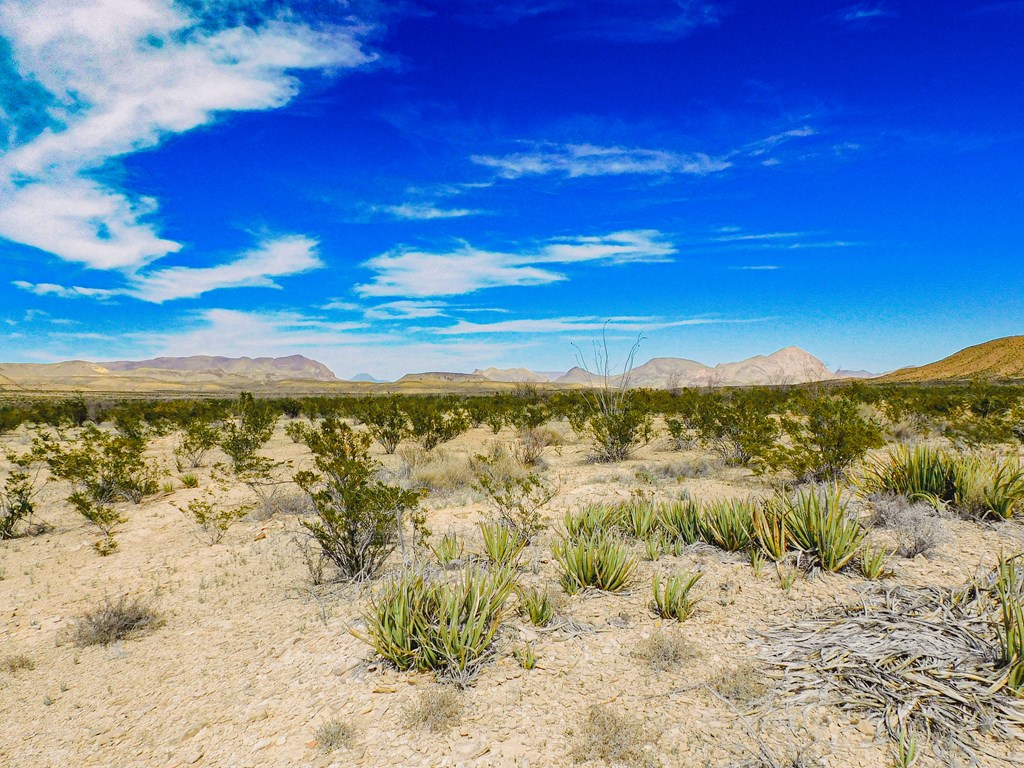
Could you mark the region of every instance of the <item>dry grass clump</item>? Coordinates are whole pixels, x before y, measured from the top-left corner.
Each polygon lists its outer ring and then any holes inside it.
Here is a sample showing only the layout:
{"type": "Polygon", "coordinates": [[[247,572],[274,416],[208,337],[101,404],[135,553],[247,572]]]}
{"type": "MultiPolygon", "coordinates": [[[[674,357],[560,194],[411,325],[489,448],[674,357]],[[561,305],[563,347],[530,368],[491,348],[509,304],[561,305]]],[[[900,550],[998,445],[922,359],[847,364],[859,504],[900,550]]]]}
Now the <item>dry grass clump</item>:
{"type": "Polygon", "coordinates": [[[695,656],[695,651],[689,642],[679,635],[660,630],[652,633],[649,637],[638,642],[631,654],[634,658],[646,662],[654,671],[663,672],[677,668],[685,661],[695,656]]]}
{"type": "Polygon", "coordinates": [[[723,670],[716,674],[707,681],[708,687],[717,694],[738,707],[749,708],[765,699],[771,688],[766,681],[763,668],[753,661],[746,661],[737,666],[723,670]]]}
{"type": "Polygon", "coordinates": [[[135,636],[160,625],[161,620],[153,608],[151,599],[123,595],[116,599],[105,598],[100,605],[76,618],[71,640],[78,646],[105,645],[135,636]]]}
{"type": "Polygon", "coordinates": [[[25,671],[34,669],[36,665],[35,660],[24,654],[12,654],[4,657],[0,662],[0,668],[7,673],[13,675],[21,671],[25,671]]]}
{"type": "Polygon", "coordinates": [[[404,446],[397,451],[404,463],[398,474],[406,487],[425,489],[435,494],[448,495],[470,488],[475,477],[469,458],[444,449],[438,449],[427,451],[417,446],[404,446]]]}
{"type": "Polygon", "coordinates": [[[316,730],[315,737],[317,747],[324,752],[332,752],[340,748],[351,748],[355,742],[357,734],[357,729],[351,722],[338,718],[332,718],[321,723],[316,730]]]}
{"type": "Polygon", "coordinates": [[[919,501],[913,502],[902,496],[884,495],[873,498],[874,519],[876,524],[892,531],[896,539],[898,554],[904,557],[931,556],[937,548],[948,540],[943,524],[934,507],[927,503],[919,501]]]}
{"type": "Polygon", "coordinates": [[[664,464],[644,465],[638,468],[638,473],[644,473],[656,478],[679,481],[686,479],[692,479],[709,477],[726,465],[721,459],[700,457],[695,459],[675,460],[664,464]]]}
{"type": "Polygon", "coordinates": [[[416,700],[406,709],[405,720],[407,726],[424,729],[436,733],[445,733],[460,723],[463,711],[463,700],[457,690],[448,686],[435,686],[421,691],[416,700]]]}
{"type": "Polygon", "coordinates": [[[580,727],[572,733],[573,738],[570,753],[575,763],[595,760],[610,764],[629,765],[642,765],[645,761],[645,748],[650,742],[642,721],[620,712],[606,704],[595,704],[590,707],[580,727]]]}

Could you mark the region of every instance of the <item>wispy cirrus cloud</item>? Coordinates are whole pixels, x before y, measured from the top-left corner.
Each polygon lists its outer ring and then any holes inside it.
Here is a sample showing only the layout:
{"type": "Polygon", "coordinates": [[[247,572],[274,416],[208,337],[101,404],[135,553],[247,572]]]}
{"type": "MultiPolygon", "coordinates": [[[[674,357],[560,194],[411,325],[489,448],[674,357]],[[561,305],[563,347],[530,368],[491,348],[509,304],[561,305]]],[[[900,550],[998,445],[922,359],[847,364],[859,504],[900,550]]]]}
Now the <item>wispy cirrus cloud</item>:
{"type": "Polygon", "coordinates": [[[655,230],[635,230],[604,235],[554,239],[537,247],[516,252],[503,252],[478,249],[466,243],[456,250],[445,252],[403,250],[391,251],[364,262],[363,266],[376,273],[370,282],[355,286],[355,291],[365,297],[397,296],[419,298],[468,294],[485,288],[542,285],[567,279],[564,274],[550,269],[548,265],[590,262],[609,264],[667,261],[677,252],[675,247],[655,230]]]}
{"type": "Polygon", "coordinates": [[[896,16],[896,12],[882,4],[874,3],[860,3],[846,8],[840,11],[838,16],[841,21],[849,23],[860,23],[883,18],[896,16]]]}
{"type": "Polygon", "coordinates": [[[443,208],[432,203],[408,202],[396,205],[384,205],[372,206],[373,211],[385,214],[395,219],[417,221],[461,218],[486,214],[487,212],[479,209],[459,208],[443,208]]]}
{"type": "Polygon", "coordinates": [[[635,174],[684,174],[705,176],[730,168],[731,162],[700,153],[687,154],[661,150],[585,144],[541,144],[528,150],[504,155],[472,155],[472,162],[495,170],[500,177],[507,179],[556,173],[572,178],[595,176],[635,174]]]}
{"type": "Polygon", "coordinates": [[[181,4],[169,0],[6,0],[0,7],[0,34],[8,42],[20,82],[35,84],[34,95],[49,118],[46,126],[30,135],[14,130],[17,141],[0,159],[0,236],[96,269],[132,271],[180,250],[183,244],[161,236],[156,221],[157,201],[98,180],[94,174],[114,159],[160,144],[165,138],[211,123],[227,112],[274,109],[290,102],[300,87],[293,70],[356,68],[374,59],[361,48],[359,26],[311,27],[296,20],[266,19],[259,23],[210,29],[181,4]]]}
{"type": "Polygon", "coordinates": [[[723,324],[744,324],[764,322],[773,319],[769,317],[743,318],[705,317],[670,319],[651,316],[630,316],[603,318],[596,316],[569,316],[562,317],[506,320],[490,323],[474,323],[463,320],[454,325],[435,329],[435,333],[441,335],[514,334],[553,334],[601,331],[605,330],[639,332],[678,327],[723,324]]]}
{"type": "Polygon", "coordinates": [[[17,281],[12,284],[38,295],[49,295],[67,298],[84,298],[107,299],[117,296],[126,296],[153,303],[161,303],[175,299],[194,298],[219,289],[247,287],[279,288],[275,278],[299,274],[324,266],[317,253],[317,241],[306,236],[292,235],[266,239],[256,247],[241,254],[235,260],[209,267],[191,267],[181,266],[151,269],[130,274],[125,285],[117,288],[97,288],[17,281]]]}

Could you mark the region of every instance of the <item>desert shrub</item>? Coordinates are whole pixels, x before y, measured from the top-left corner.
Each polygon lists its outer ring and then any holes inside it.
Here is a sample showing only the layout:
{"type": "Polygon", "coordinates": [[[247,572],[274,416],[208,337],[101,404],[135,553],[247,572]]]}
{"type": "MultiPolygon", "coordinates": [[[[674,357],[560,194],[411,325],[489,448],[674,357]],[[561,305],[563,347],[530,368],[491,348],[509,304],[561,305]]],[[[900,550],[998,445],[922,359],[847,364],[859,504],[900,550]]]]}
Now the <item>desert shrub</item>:
{"type": "Polygon", "coordinates": [[[737,552],[747,548],[751,543],[753,536],[753,523],[754,503],[748,500],[733,499],[712,502],[703,507],[701,515],[701,538],[709,543],[730,552],[737,552]]]}
{"type": "Polygon", "coordinates": [[[493,640],[505,613],[507,600],[514,588],[514,577],[511,571],[499,569],[493,571],[476,567],[467,569],[453,581],[430,582],[421,573],[410,570],[388,583],[372,601],[364,617],[367,627],[364,640],[372,646],[378,655],[402,670],[433,670],[439,678],[464,686],[472,682],[483,664],[492,653],[493,640]]]}
{"type": "Polygon", "coordinates": [[[802,399],[795,413],[787,414],[781,421],[782,428],[792,444],[769,453],[768,464],[774,469],[786,469],[801,481],[835,481],[843,477],[854,463],[861,461],[868,450],[882,446],[882,431],[877,423],[861,415],[858,404],[848,398],[821,395],[802,399]]]}
{"type": "Polygon", "coordinates": [[[903,557],[930,556],[947,538],[942,522],[937,516],[935,509],[924,501],[911,502],[907,497],[886,495],[873,498],[874,524],[892,530],[897,544],[896,552],[903,557]]]}
{"type": "Polygon", "coordinates": [[[545,626],[550,623],[554,615],[554,607],[550,596],[546,590],[542,592],[534,589],[520,590],[519,594],[521,611],[526,615],[535,626],[545,626]]]}
{"type": "Polygon", "coordinates": [[[597,760],[607,764],[642,765],[645,757],[645,746],[649,741],[642,721],[619,712],[606,704],[595,704],[588,709],[585,718],[579,728],[574,731],[571,755],[575,762],[584,762],[590,760],[597,760]]]}
{"type": "Polygon", "coordinates": [[[682,621],[692,616],[700,599],[692,596],[691,591],[701,578],[703,574],[699,571],[694,573],[681,573],[670,575],[663,585],[659,576],[655,574],[652,581],[653,601],[650,608],[658,617],[682,621]]]}
{"type": "Polygon", "coordinates": [[[411,435],[411,427],[408,416],[403,409],[400,398],[394,396],[368,398],[360,412],[360,418],[366,425],[371,435],[382,447],[387,455],[393,454],[402,440],[411,435]]]}
{"type": "Polygon", "coordinates": [[[470,425],[469,414],[456,397],[435,398],[418,397],[406,399],[402,406],[409,420],[411,434],[426,451],[431,451],[440,444],[451,441],[468,430],[470,425]]]}
{"type": "Polygon", "coordinates": [[[720,459],[697,458],[699,459],[673,461],[663,464],[659,464],[641,467],[653,477],[679,481],[685,479],[690,479],[707,477],[712,475],[724,465],[720,459]]]}
{"type": "Polygon", "coordinates": [[[610,592],[619,592],[627,587],[637,563],[625,542],[608,533],[600,532],[587,536],[560,540],[553,548],[553,554],[562,571],[561,583],[568,594],[575,594],[588,587],[610,592]]]}
{"type": "Polygon", "coordinates": [[[696,431],[702,442],[722,459],[730,463],[760,468],[775,449],[780,433],[780,425],[773,415],[773,403],[759,388],[732,392],[727,397],[709,397],[696,423],[696,431]]]}
{"type": "Polygon", "coordinates": [[[480,528],[483,540],[484,552],[489,562],[499,567],[515,567],[527,543],[526,539],[522,537],[516,529],[497,523],[481,523],[480,528]]]}
{"type": "Polygon", "coordinates": [[[525,467],[532,467],[542,464],[543,457],[546,449],[558,443],[559,435],[548,427],[534,427],[528,429],[517,431],[516,441],[512,444],[512,452],[517,461],[525,467]]]}
{"type": "Polygon", "coordinates": [[[610,360],[606,339],[602,336],[602,342],[593,346],[593,372],[579,354],[578,365],[596,382],[595,386],[581,392],[582,407],[567,414],[574,430],[582,437],[590,441],[594,449],[594,459],[603,462],[616,462],[625,460],[640,446],[650,442],[654,434],[652,417],[640,395],[629,387],[635,358],[640,343],[639,339],[629,351],[621,375],[616,375],[610,360]]]}
{"type": "Polygon", "coordinates": [[[219,440],[220,449],[230,458],[234,472],[239,475],[252,474],[265,474],[268,470],[269,460],[258,455],[257,451],[265,445],[271,438],[277,418],[269,402],[258,400],[250,393],[242,392],[229,419],[223,425],[219,440]]]}
{"type": "Polygon", "coordinates": [[[311,429],[311,425],[300,421],[291,421],[285,424],[284,431],[287,436],[296,444],[305,444],[309,433],[311,429]]]}
{"type": "Polygon", "coordinates": [[[514,530],[528,544],[538,533],[547,527],[542,511],[557,493],[557,489],[546,482],[538,475],[533,473],[522,476],[507,476],[498,471],[498,464],[489,457],[477,456],[474,488],[484,495],[500,523],[514,530]]]}
{"type": "Polygon", "coordinates": [[[317,747],[324,752],[333,752],[340,748],[350,748],[354,744],[358,732],[355,726],[349,721],[339,718],[333,718],[323,722],[318,726],[314,736],[317,747]]]}
{"type": "Polygon", "coordinates": [[[0,659],[0,669],[11,675],[14,675],[22,671],[29,671],[35,668],[36,664],[35,660],[24,654],[11,654],[0,659]]]}
{"type": "Polygon", "coordinates": [[[696,436],[693,421],[676,415],[666,417],[665,422],[666,431],[671,439],[672,447],[676,450],[681,450],[692,448],[696,442],[696,436]]]}
{"type": "Polygon", "coordinates": [[[153,607],[151,598],[121,596],[115,600],[108,597],[97,607],[79,616],[75,620],[72,632],[72,638],[75,644],[80,646],[105,645],[135,636],[159,625],[161,621],[153,607]]]}
{"type": "Polygon", "coordinates": [[[463,543],[456,534],[450,532],[443,535],[436,545],[432,545],[431,548],[439,564],[443,567],[447,567],[462,558],[464,547],[463,543]]]}
{"type": "Polygon", "coordinates": [[[316,471],[301,471],[295,477],[295,481],[308,495],[315,509],[315,519],[301,523],[320,546],[325,556],[336,565],[343,577],[349,579],[373,578],[392,552],[401,544],[405,555],[403,528],[406,522],[411,524],[415,536],[424,522],[419,514],[419,493],[384,484],[375,477],[379,464],[369,456],[370,437],[364,433],[356,433],[346,424],[330,418],[308,436],[316,471]]]}
{"type": "MultiPolygon", "coordinates": [[[[0,540],[16,538],[31,530],[30,522],[34,513],[33,497],[36,491],[32,477],[25,467],[16,465],[8,475],[0,492],[0,540]]],[[[9,460],[17,462],[19,458],[10,456],[9,460]]]]}
{"type": "Polygon", "coordinates": [[[405,712],[405,722],[410,727],[422,728],[434,733],[445,733],[458,725],[462,718],[463,706],[461,695],[450,687],[443,686],[423,689],[414,701],[405,712]]]}
{"type": "Polygon", "coordinates": [[[175,506],[197,526],[199,538],[211,545],[220,543],[233,523],[243,518],[250,510],[252,506],[245,504],[226,505],[208,496],[190,500],[184,508],[175,506]]]}
{"type": "Polygon", "coordinates": [[[769,692],[770,688],[763,670],[755,662],[742,662],[738,666],[725,669],[714,675],[709,679],[707,684],[709,688],[721,697],[735,705],[746,708],[765,698],[769,692]]]}
{"type": "Polygon", "coordinates": [[[472,462],[462,455],[442,449],[428,452],[417,446],[404,446],[398,450],[404,464],[404,483],[409,487],[437,494],[451,494],[472,486],[474,479],[472,462]]]}
{"type": "Polygon", "coordinates": [[[194,469],[202,466],[207,454],[216,447],[221,436],[219,430],[209,421],[202,419],[195,419],[189,421],[184,425],[180,439],[174,450],[177,468],[179,472],[185,469],[194,469]]]}
{"type": "Polygon", "coordinates": [[[686,660],[694,656],[695,652],[691,645],[682,636],[663,630],[657,630],[645,639],[640,640],[634,647],[631,656],[645,662],[655,671],[664,672],[677,668],[686,660]]]}
{"type": "Polygon", "coordinates": [[[835,572],[847,565],[859,553],[866,531],[849,512],[847,503],[837,486],[827,486],[823,488],[802,489],[786,499],[788,504],[786,517],[793,543],[803,552],[812,556],[817,564],[826,571],[835,572]]]}

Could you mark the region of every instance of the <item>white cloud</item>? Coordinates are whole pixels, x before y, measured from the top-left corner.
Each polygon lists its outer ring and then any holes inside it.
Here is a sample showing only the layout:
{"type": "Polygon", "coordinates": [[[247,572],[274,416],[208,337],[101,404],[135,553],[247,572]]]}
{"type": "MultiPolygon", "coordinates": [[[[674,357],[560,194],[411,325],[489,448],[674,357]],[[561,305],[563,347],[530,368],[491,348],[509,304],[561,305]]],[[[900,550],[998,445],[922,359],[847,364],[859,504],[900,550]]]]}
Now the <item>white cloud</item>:
{"type": "Polygon", "coordinates": [[[567,279],[565,275],[537,265],[597,262],[613,264],[636,262],[667,261],[677,250],[654,230],[639,230],[613,233],[597,237],[558,238],[531,251],[517,253],[486,251],[466,245],[454,251],[443,253],[401,250],[386,253],[369,260],[363,265],[376,272],[372,282],[355,286],[356,292],[364,296],[396,296],[421,298],[467,294],[486,288],[543,285],[567,279]]]}
{"type": "Polygon", "coordinates": [[[728,268],[732,270],[747,271],[772,271],[780,269],[780,267],[776,265],[746,265],[744,266],[733,266],[728,268]]]}
{"type": "Polygon", "coordinates": [[[482,214],[486,212],[477,209],[459,208],[449,209],[441,208],[429,203],[404,203],[399,205],[383,206],[374,206],[373,210],[385,213],[397,219],[406,220],[427,220],[460,218],[482,214]]]}
{"type": "Polygon", "coordinates": [[[110,289],[89,288],[77,286],[66,287],[49,283],[34,284],[24,281],[14,281],[14,285],[39,295],[52,295],[67,298],[108,298],[118,295],[130,296],[147,302],[160,303],[170,300],[196,297],[217,289],[244,287],[259,287],[280,288],[273,278],[297,274],[322,267],[322,263],[316,253],[317,241],[299,234],[265,240],[255,248],[226,263],[210,267],[173,267],[152,269],[147,272],[130,274],[127,278],[128,284],[122,288],[110,289]]]}
{"type": "Polygon", "coordinates": [[[358,45],[359,28],[335,28],[319,31],[293,21],[269,21],[255,28],[236,27],[209,32],[172,0],[6,0],[0,8],[0,34],[7,39],[20,74],[48,90],[52,126],[0,158],[0,236],[100,269],[134,270],[181,248],[181,244],[159,237],[156,225],[146,219],[156,211],[156,203],[101,184],[88,176],[111,160],[159,144],[162,139],[211,122],[225,111],[272,109],[286,104],[299,89],[291,70],[355,67],[372,60],[358,45]]]}
{"type": "Polygon", "coordinates": [[[433,318],[446,316],[447,305],[442,302],[407,300],[379,304],[365,310],[364,315],[367,319],[390,320],[400,320],[433,318]]]}
{"type": "Polygon", "coordinates": [[[762,322],[772,319],[767,317],[734,319],[730,318],[704,317],[670,320],[654,317],[619,317],[605,318],[593,316],[521,319],[487,323],[475,323],[460,321],[455,325],[438,329],[434,332],[443,335],[507,334],[540,334],[590,332],[606,330],[640,332],[664,328],[720,324],[742,324],[762,322]]]}
{"type": "Polygon", "coordinates": [[[529,151],[498,156],[488,155],[475,155],[470,158],[473,162],[493,169],[503,178],[514,179],[526,176],[559,173],[571,178],[590,176],[633,174],[687,174],[704,176],[728,169],[732,163],[722,158],[714,158],[703,153],[687,154],[660,150],[615,146],[605,147],[588,144],[546,144],[529,151]]]}

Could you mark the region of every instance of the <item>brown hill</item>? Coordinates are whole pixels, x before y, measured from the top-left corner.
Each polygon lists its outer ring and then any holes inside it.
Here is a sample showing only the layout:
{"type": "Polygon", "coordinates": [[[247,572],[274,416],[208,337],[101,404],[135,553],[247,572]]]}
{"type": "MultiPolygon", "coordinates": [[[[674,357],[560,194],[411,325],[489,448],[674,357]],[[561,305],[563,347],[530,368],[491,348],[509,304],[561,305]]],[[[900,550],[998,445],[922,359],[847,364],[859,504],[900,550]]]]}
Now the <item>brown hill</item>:
{"type": "Polygon", "coordinates": [[[968,347],[941,360],[923,366],[904,368],[880,377],[879,381],[896,382],[915,382],[968,379],[977,377],[995,379],[1024,379],[1024,336],[1011,336],[968,347]]]}

